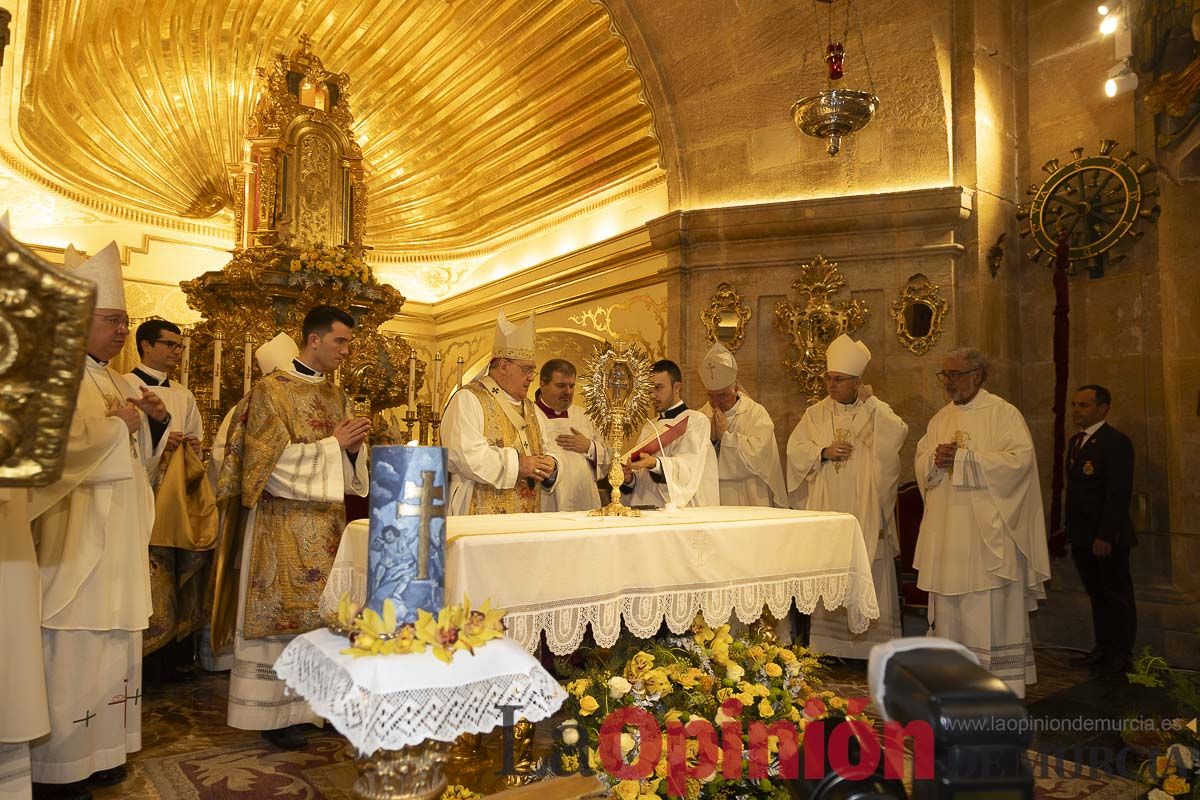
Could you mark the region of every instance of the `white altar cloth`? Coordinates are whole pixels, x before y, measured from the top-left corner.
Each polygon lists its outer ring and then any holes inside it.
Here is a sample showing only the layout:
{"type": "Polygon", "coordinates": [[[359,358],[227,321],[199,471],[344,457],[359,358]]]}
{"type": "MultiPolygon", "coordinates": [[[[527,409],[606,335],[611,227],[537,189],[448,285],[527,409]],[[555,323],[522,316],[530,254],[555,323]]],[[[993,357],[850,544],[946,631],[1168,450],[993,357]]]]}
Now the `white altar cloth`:
{"type": "Polygon", "coordinates": [[[513,718],[537,722],[554,714],[568,695],[535,658],[509,638],[492,640],[472,653],[458,651],[449,665],[439,660],[431,653],[354,657],[340,653],[350,645],[346,637],[318,629],[292,640],[274,664],[274,671],[322,717],[330,721],[364,756],[381,749],[395,750],[431,739],[450,743],[463,733],[487,733],[505,721],[497,705],[519,706],[513,718]]]}
{"type": "MultiPolygon", "coordinates": [[[[508,636],[533,653],[543,632],[553,653],[566,655],[579,647],[590,623],[595,642],[603,648],[615,643],[623,626],[640,639],[656,634],[664,620],[672,632],[684,633],[699,612],[713,627],[729,621],[733,613],[746,624],[758,619],[765,604],[778,619],[784,617],[793,601],[801,612],[810,614],[820,599],[827,610],[847,607],[849,630],[862,633],[879,612],[866,548],[853,515],[757,507],[698,507],[646,511],[642,517],[590,517],[584,512],[447,517],[446,603],[459,603],[465,593],[476,606],[487,600],[507,611],[508,636]]],[[[332,617],[344,592],[361,604],[366,593],[368,521],[351,522],[344,533],[321,604],[322,613],[332,617]]]]}

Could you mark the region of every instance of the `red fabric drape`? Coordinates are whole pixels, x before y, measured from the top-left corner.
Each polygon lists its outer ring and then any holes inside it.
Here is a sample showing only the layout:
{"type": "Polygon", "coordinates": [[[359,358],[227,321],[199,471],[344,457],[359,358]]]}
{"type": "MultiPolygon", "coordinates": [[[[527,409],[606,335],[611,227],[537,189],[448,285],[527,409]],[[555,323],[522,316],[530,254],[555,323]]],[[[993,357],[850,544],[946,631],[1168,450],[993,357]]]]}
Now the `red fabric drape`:
{"type": "Polygon", "coordinates": [[[1052,279],[1055,295],[1053,338],[1053,358],[1055,370],[1055,386],[1053,404],[1053,457],[1052,494],[1049,529],[1051,533],[1049,548],[1052,556],[1062,556],[1066,554],[1066,535],[1061,532],[1065,469],[1064,461],[1066,397],[1068,388],[1069,344],[1069,285],[1067,271],[1070,261],[1069,255],[1070,243],[1065,232],[1059,239],[1056,249],[1052,279]]]}

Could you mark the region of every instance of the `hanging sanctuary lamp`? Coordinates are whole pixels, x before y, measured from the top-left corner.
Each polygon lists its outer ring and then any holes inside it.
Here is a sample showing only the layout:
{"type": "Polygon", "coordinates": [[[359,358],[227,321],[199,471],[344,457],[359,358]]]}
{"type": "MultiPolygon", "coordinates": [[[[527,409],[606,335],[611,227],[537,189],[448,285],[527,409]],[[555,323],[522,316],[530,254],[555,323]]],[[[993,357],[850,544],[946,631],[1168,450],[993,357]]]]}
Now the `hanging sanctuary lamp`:
{"type": "MultiPolygon", "coordinates": [[[[879,104],[863,40],[861,23],[853,6],[853,0],[813,0],[815,20],[821,17],[816,3],[826,4],[826,43],[823,49],[827,70],[826,90],[797,100],[791,108],[791,115],[798,128],[806,135],[826,140],[829,156],[836,156],[841,148],[842,140],[866,126],[871,120],[879,104]],[[852,16],[871,91],[862,91],[843,88],[841,82],[845,75],[845,42],[849,40],[852,16]],[[843,5],[845,12],[840,40],[834,38],[835,5],[843,5]]],[[[821,52],[819,33],[818,29],[818,52],[821,52]]]]}

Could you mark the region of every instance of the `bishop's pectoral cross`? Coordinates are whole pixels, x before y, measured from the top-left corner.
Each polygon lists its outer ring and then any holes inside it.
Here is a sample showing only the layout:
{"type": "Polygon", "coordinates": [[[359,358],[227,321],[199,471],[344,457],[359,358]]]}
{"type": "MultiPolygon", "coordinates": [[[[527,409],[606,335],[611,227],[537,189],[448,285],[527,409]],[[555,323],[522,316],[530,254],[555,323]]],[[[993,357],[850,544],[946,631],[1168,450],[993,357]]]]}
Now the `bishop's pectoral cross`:
{"type": "Polygon", "coordinates": [[[444,500],[444,487],[434,485],[436,473],[432,471],[422,471],[422,485],[405,481],[403,500],[420,500],[419,505],[412,505],[402,502],[398,504],[398,518],[419,515],[418,531],[417,580],[429,580],[430,545],[431,539],[431,523],[434,518],[445,518],[445,504],[435,504],[434,500],[444,500]]]}

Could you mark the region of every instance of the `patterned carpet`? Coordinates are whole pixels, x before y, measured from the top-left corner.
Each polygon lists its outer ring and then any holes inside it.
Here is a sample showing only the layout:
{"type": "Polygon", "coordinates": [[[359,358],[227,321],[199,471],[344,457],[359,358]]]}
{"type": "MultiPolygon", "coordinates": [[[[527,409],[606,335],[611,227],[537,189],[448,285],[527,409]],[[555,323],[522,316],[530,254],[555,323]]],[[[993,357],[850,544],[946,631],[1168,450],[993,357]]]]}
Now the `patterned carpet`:
{"type": "MultiPolygon", "coordinates": [[[[130,761],[130,777],[122,785],[94,791],[96,800],[170,798],[184,800],[248,800],[292,798],[299,800],[348,800],[356,773],[349,744],[332,730],[309,729],[310,747],[304,752],[283,752],[269,745],[257,734],[226,727],[227,675],[208,675],[190,685],[148,685],[143,727],[145,748],[130,761]]],[[[1037,800],[1135,800],[1144,790],[1132,781],[1108,777],[1056,777],[1052,775],[1036,779],[1037,800]]],[[[1038,650],[1040,681],[1030,694],[1029,703],[1052,709],[1053,699],[1088,681],[1087,673],[1066,667],[1066,652],[1038,650]]],[[[835,667],[830,677],[831,686],[849,695],[865,692],[865,669],[857,664],[835,667]]],[[[550,796],[548,789],[530,796],[550,796]]]]}

